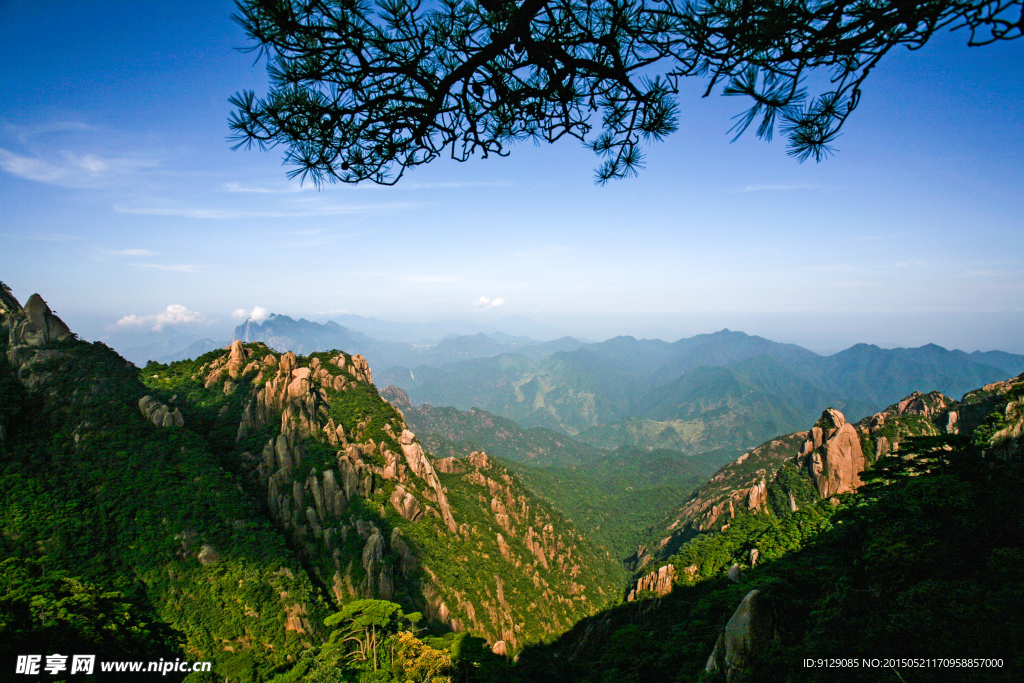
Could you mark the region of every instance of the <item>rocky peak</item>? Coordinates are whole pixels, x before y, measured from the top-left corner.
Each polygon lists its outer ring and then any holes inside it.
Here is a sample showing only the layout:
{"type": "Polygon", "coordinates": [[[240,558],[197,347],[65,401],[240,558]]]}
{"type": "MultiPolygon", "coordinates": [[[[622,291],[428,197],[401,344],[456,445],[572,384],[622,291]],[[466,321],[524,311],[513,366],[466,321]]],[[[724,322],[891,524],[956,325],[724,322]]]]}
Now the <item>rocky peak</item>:
{"type": "Polygon", "coordinates": [[[866,465],[857,430],[851,424],[847,423],[843,414],[834,409],[830,408],[825,410],[812,430],[811,437],[806,440],[801,448],[800,458],[822,498],[854,490],[863,484],[860,475],[866,465]]]}
{"type": "MultiPolygon", "coordinates": [[[[389,411],[370,429],[368,416],[346,425],[335,423],[335,403],[344,406],[351,391],[359,411],[373,410],[371,372],[363,356],[340,353],[303,357],[291,352],[278,354],[262,343],[245,344],[237,340],[199,371],[197,378],[208,389],[222,388],[226,395],[245,388],[248,392],[237,431],[237,441],[279,423],[279,435],[267,440],[259,454],[248,456],[254,463],[254,477],[265,487],[269,512],[339,602],[356,597],[394,599],[399,583],[410,578],[419,564],[397,527],[389,528],[385,506],[392,507],[405,521],[421,523],[434,518],[451,534],[460,530],[434,467],[399,412],[389,411]],[[349,514],[355,498],[363,510],[372,498],[380,515],[349,514]]],[[[458,625],[446,608],[426,611],[455,629],[458,625]]],[[[439,595],[439,587],[421,586],[424,596],[439,595]]]]}
{"type": "Polygon", "coordinates": [[[407,393],[402,389],[394,385],[390,385],[381,390],[381,397],[388,401],[390,404],[401,411],[412,409],[412,403],[407,393]]]}
{"type": "Polygon", "coordinates": [[[62,341],[74,336],[66,324],[52,312],[44,300],[37,294],[33,294],[22,308],[9,292],[4,292],[2,303],[4,315],[2,327],[8,334],[10,347],[28,346],[37,347],[52,341],[62,341]]]}

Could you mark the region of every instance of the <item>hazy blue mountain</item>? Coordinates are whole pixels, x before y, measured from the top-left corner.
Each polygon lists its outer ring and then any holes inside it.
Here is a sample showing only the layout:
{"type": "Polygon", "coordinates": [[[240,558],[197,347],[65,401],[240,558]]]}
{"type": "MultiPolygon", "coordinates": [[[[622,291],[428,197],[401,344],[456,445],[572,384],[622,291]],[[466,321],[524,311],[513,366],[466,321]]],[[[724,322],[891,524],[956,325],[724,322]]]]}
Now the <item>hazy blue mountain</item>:
{"type": "MultiPolygon", "coordinates": [[[[950,351],[933,344],[915,348],[882,349],[874,345],[859,344],[824,359],[823,386],[834,395],[866,400],[873,405],[872,411],[880,409],[914,390],[927,391],[937,390],[949,396],[956,397],[985,384],[1012,376],[1016,372],[978,362],[962,352],[950,351]]],[[[858,414],[852,418],[857,419],[863,415],[858,414]]],[[[1016,356],[1021,362],[1024,357],[1016,356]]]]}
{"type": "Polygon", "coordinates": [[[433,344],[403,342],[378,339],[345,327],[333,321],[319,323],[302,319],[296,320],[284,315],[273,314],[261,322],[249,320],[235,328],[234,338],[246,342],[261,341],[278,350],[289,350],[302,354],[337,348],[346,348],[363,355],[375,369],[420,365],[435,366],[510,353],[520,354],[532,358],[539,358],[556,352],[581,347],[585,342],[567,337],[549,342],[540,343],[526,337],[515,337],[501,333],[486,334],[479,332],[470,335],[452,336],[433,344]]]}
{"type": "Polygon", "coordinates": [[[913,349],[884,349],[863,343],[826,358],[800,347],[727,330],[673,342],[619,337],[537,359],[506,355],[436,367],[392,368],[380,377],[382,382],[405,388],[413,402],[467,409],[477,407],[514,420],[525,426],[556,429],[597,446],[683,449],[689,453],[750,448],[773,434],[793,431],[831,405],[855,419],[876,411],[915,390],[937,390],[955,397],[974,387],[1011,376],[1019,365],[1024,367],[1024,356],[997,352],[968,354],[931,345],[913,349]]]}
{"type": "Polygon", "coordinates": [[[212,350],[226,347],[230,342],[223,340],[218,342],[208,338],[203,338],[175,351],[154,358],[157,362],[165,364],[197,357],[212,350]]]}
{"type": "Polygon", "coordinates": [[[966,355],[973,361],[999,368],[1012,375],[1019,374],[1024,371],[1024,356],[1009,353],[1001,351],[991,351],[985,352],[977,351],[967,354],[961,351],[954,351],[954,353],[966,355]]]}
{"type": "Polygon", "coordinates": [[[565,336],[565,331],[519,316],[507,316],[486,324],[463,320],[451,320],[421,323],[403,323],[352,314],[341,314],[332,316],[335,321],[349,329],[377,339],[414,344],[435,344],[443,339],[455,336],[470,336],[478,334],[497,335],[504,335],[515,338],[526,338],[543,341],[557,339],[565,336]]]}

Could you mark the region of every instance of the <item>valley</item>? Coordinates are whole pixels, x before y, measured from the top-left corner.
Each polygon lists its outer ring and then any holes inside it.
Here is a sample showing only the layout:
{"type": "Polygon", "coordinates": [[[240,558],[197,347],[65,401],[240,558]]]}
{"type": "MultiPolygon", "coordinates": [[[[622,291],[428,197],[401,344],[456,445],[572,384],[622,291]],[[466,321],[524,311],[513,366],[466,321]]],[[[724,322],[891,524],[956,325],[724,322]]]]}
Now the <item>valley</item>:
{"type": "Polygon", "coordinates": [[[797,666],[803,657],[879,650],[895,636],[900,656],[954,656],[958,646],[1005,663],[968,680],[1010,680],[1022,667],[1019,577],[1024,540],[1018,497],[1024,415],[1024,356],[965,353],[933,347],[888,350],[860,345],[829,357],[729,330],[670,343],[621,337],[598,344],[473,341],[478,358],[436,355],[436,364],[377,371],[361,353],[321,347],[337,337],[241,339],[191,359],[134,366],[104,344],[82,342],[37,294],[23,305],[5,288],[0,306],[0,452],[3,468],[0,619],[4,667],[29,649],[87,649],[109,658],[211,660],[215,679],[189,673],[186,681],[525,681],[823,679],[797,666]],[[884,623],[869,623],[863,609],[882,610],[884,623]],[[526,355],[508,352],[509,342],[533,349],[526,355]]]}

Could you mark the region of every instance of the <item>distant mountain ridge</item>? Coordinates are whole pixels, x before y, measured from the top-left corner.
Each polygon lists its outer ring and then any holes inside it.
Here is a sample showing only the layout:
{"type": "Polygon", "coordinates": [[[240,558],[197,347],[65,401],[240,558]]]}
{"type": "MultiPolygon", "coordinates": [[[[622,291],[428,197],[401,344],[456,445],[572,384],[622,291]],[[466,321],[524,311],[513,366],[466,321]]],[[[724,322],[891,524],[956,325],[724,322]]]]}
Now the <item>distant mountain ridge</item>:
{"type": "Polygon", "coordinates": [[[478,332],[474,334],[450,337],[433,344],[413,343],[377,339],[345,327],[333,321],[318,323],[303,319],[296,320],[286,315],[272,314],[262,321],[248,320],[235,328],[234,339],[247,343],[262,342],[275,349],[303,354],[337,348],[351,349],[367,358],[373,367],[384,368],[417,364],[440,365],[513,352],[531,358],[539,358],[559,351],[572,350],[584,345],[582,341],[567,337],[541,343],[528,338],[478,332]]]}
{"type": "Polygon", "coordinates": [[[724,331],[671,342],[622,337],[533,360],[510,354],[439,367],[391,368],[378,374],[380,381],[403,387],[413,402],[467,409],[476,407],[514,420],[524,426],[557,429],[603,449],[624,445],[648,448],[669,448],[693,453],[728,447],[739,453],[776,434],[794,431],[830,404],[857,418],[879,410],[915,390],[937,390],[956,397],[977,386],[1006,378],[1024,370],[1024,356],[999,352],[969,354],[932,345],[911,349],[885,349],[861,343],[831,356],[820,356],[799,346],[778,343],[739,332],[724,331]]]}

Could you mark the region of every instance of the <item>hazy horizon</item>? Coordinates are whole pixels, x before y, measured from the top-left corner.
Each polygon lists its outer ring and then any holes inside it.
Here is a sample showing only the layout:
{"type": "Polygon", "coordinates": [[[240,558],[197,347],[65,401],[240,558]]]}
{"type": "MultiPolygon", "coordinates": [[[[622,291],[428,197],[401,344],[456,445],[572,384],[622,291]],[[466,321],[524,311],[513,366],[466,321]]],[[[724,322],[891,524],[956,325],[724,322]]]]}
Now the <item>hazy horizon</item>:
{"type": "Polygon", "coordinates": [[[321,190],[287,181],[279,150],[231,152],[227,140],[228,97],[243,88],[266,92],[265,67],[237,49],[248,43],[230,18],[233,2],[165,6],[137,3],[61,7],[22,3],[0,7],[0,34],[9,53],[0,78],[0,277],[22,302],[36,291],[85,339],[102,339],[120,319],[155,320],[171,308],[195,330],[232,328],[236,311],[259,307],[295,318],[327,319],[337,311],[396,321],[467,320],[486,323],[514,314],[596,341],[621,335],[672,340],[729,328],[830,354],[861,341],[889,348],[935,343],[950,349],[1024,351],[1024,224],[1019,213],[1024,161],[1024,42],[968,49],[964,32],[942,33],[921,51],[895,51],[867,78],[862,103],[844,128],[835,158],[819,164],[794,162],[781,141],[765,143],[748,135],[731,144],[728,129],[744,105],[732,98],[698,96],[706,83],[694,80],[679,97],[682,127],[665,142],[647,147],[647,165],[637,178],[596,187],[592,180],[597,158],[579,144],[518,145],[507,158],[455,163],[442,159],[408,174],[395,188],[330,186],[321,190]]]}

